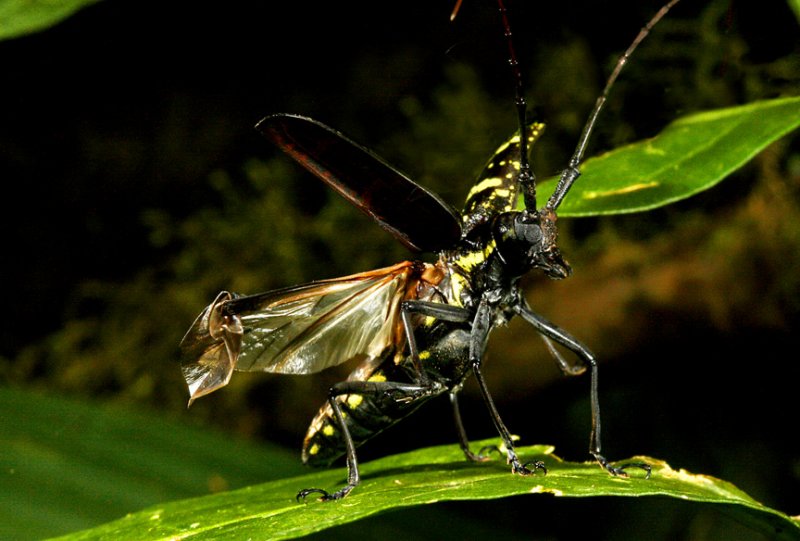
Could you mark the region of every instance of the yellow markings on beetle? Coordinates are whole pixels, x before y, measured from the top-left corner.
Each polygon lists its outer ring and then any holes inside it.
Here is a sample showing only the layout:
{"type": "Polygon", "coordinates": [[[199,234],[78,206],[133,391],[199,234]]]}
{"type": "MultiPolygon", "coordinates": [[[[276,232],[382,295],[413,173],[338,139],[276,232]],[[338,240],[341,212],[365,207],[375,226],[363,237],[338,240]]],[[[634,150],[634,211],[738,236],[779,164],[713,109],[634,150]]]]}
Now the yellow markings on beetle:
{"type": "Polygon", "coordinates": [[[467,199],[468,200],[477,194],[487,189],[497,187],[503,185],[503,180],[498,177],[492,177],[482,180],[472,187],[468,194],[467,199]]]}
{"type": "Polygon", "coordinates": [[[633,184],[619,189],[600,191],[585,191],[582,196],[585,199],[594,199],[619,195],[623,195],[645,189],[655,188],[655,187],[659,186],[659,182],[652,181],[650,182],[633,184]]]}
{"type": "Polygon", "coordinates": [[[431,357],[431,352],[428,350],[422,350],[424,351],[420,351],[418,356],[420,360],[425,360],[431,357]]]}
{"type": "Polygon", "coordinates": [[[545,128],[545,123],[534,123],[529,126],[529,133],[528,142],[532,142],[541,135],[545,128]]]}
{"type": "Polygon", "coordinates": [[[466,279],[459,274],[453,274],[451,278],[451,289],[453,293],[453,299],[457,306],[462,306],[461,298],[461,294],[463,290],[466,283],[466,279]]]}
{"type": "Polygon", "coordinates": [[[457,258],[454,262],[455,264],[463,269],[468,272],[478,265],[485,261],[485,257],[482,251],[475,251],[473,252],[469,252],[457,258]]]}
{"type": "MultiPolygon", "coordinates": [[[[496,242],[492,240],[480,251],[469,252],[455,259],[454,263],[463,269],[468,272],[475,268],[478,265],[484,262],[496,248],[496,242]]],[[[461,287],[463,284],[459,284],[461,287]]]]}
{"type": "Polygon", "coordinates": [[[377,373],[370,376],[367,380],[367,381],[374,382],[385,382],[387,379],[385,375],[381,373],[377,373]]]}
{"type": "Polygon", "coordinates": [[[319,453],[320,447],[318,444],[314,443],[309,449],[308,451],[309,455],[315,455],[319,453]]]}
{"type": "MultiPolygon", "coordinates": [[[[519,133],[518,132],[498,148],[487,166],[487,169],[494,169],[498,164],[494,160],[496,158],[507,153],[510,147],[519,147],[520,141],[519,133]]],[[[545,128],[545,124],[541,123],[534,123],[528,126],[527,135],[528,135],[527,140],[531,146],[543,132],[545,128]]],[[[505,161],[501,161],[499,165],[501,166],[505,165],[505,161]]],[[[518,163],[516,163],[514,167],[518,167],[518,163]]]]}
{"type": "Polygon", "coordinates": [[[492,201],[497,198],[506,200],[506,204],[501,208],[504,210],[511,210],[511,199],[513,199],[511,195],[511,191],[508,189],[497,189],[492,195],[491,199],[492,201]]]}
{"type": "Polygon", "coordinates": [[[329,437],[334,435],[336,431],[335,427],[333,425],[329,424],[326,423],[323,427],[322,432],[324,435],[329,437]]]}
{"type": "Polygon", "coordinates": [[[347,405],[351,408],[357,408],[363,401],[363,396],[358,394],[352,394],[348,396],[346,401],[347,405]]]}
{"type": "Polygon", "coordinates": [[[518,134],[517,134],[508,141],[503,144],[496,150],[495,155],[496,156],[504,152],[507,148],[513,144],[517,144],[519,142],[519,138],[518,134]]]}

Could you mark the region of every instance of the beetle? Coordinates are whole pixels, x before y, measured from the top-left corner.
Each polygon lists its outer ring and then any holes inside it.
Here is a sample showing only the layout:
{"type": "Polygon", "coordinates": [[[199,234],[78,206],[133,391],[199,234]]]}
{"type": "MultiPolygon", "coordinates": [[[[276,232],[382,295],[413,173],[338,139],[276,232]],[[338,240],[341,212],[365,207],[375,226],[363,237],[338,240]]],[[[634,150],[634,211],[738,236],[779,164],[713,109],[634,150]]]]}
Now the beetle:
{"type": "Polygon", "coordinates": [[[360,481],[356,447],[437,396],[449,395],[461,448],[469,461],[487,461],[487,455],[471,451],[459,411],[458,394],[466,380],[474,375],[514,474],[529,475],[547,470],[542,461],[523,463],[515,453],[513,440],[492,399],[480,366],[491,330],[517,315],[539,332],[561,369],[569,375],[589,371],[591,412],[590,455],[611,475],[626,476],[629,468],[639,468],[651,475],[648,463],[613,464],[602,455],[596,357],[584,344],[531,309],[520,290],[520,278],[535,268],[554,279],[566,279],[572,271],[558,248],[557,209],[580,174],[579,168],[590,136],[612,86],[628,57],[654,26],[678,0],[671,0],[651,19],[620,58],[587,121],[573,155],[548,201],[537,210],[534,176],[529,161],[529,150],[545,129],[543,123],[527,122],[526,105],[505,6],[498,2],[509,47],[509,60],[515,77],[519,130],[493,154],[470,191],[462,213],[456,213],[442,200],[345,135],[313,119],[293,114],[276,114],[262,119],[255,127],[283,151],[372,218],[413,252],[437,252],[437,262],[406,261],[382,269],[245,296],[223,290],[195,321],[181,342],[181,363],[192,401],[227,385],[234,370],[306,375],[355,359],[360,361],[347,380],[332,385],[326,402],[311,423],[303,444],[302,461],[314,465],[327,465],[345,454],[348,472],[346,485],[332,492],[319,488],[305,488],[296,495],[300,501],[317,492],[322,500],[337,500],[347,496],[360,481]],[[562,357],[555,343],[573,353],[581,364],[574,367],[562,357]],[[519,196],[525,201],[523,210],[516,210],[519,196]]]}

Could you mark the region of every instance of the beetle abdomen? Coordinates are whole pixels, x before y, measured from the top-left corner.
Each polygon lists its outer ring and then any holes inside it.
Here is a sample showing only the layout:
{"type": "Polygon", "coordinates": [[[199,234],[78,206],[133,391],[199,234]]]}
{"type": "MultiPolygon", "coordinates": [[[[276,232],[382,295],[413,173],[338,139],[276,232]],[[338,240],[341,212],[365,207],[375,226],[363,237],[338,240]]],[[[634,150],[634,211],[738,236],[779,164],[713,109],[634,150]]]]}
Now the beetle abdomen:
{"type": "MultiPolygon", "coordinates": [[[[344,395],[336,398],[341,408],[345,423],[355,445],[357,447],[405,417],[429,400],[432,396],[416,397],[402,397],[393,392],[390,397],[385,394],[373,394],[369,395],[355,394],[344,395]]],[[[303,463],[315,466],[327,466],[346,453],[345,436],[340,428],[331,405],[327,402],[320,410],[311,423],[303,443],[302,456],[303,463]]]]}

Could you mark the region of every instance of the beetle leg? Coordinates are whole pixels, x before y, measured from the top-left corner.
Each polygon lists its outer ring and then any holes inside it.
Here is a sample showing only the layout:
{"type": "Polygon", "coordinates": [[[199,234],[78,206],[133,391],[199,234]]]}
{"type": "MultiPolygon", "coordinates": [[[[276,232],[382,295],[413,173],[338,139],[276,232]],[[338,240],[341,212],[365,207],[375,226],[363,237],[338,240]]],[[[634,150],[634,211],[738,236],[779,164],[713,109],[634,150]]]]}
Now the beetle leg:
{"type": "Polygon", "coordinates": [[[574,365],[570,364],[558,350],[552,340],[543,334],[539,334],[551,355],[556,362],[557,365],[564,375],[571,376],[575,376],[583,374],[586,370],[586,365],[574,365]]]}
{"type": "Polygon", "coordinates": [[[419,381],[424,383],[430,379],[422,368],[419,358],[419,352],[414,334],[414,329],[411,320],[411,314],[418,314],[449,322],[458,323],[465,323],[469,321],[469,312],[462,308],[445,304],[433,302],[416,300],[409,300],[401,303],[400,307],[403,324],[409,348],[409,352],[419,381]]]}
{"type": "Polygon", "coordinates": [[[500,448],[494,445],[485,446],[480,449],[477,454],[471,451],[469,447],[469,441],[463,423],[460,411],[457,394],[460,388],[450,391],[449,396],[452,407],[454,419],[459,439],[459,445],[467,459],[474,462],[484,462],[491,459],[489,453],[493,451],[500,453],[500,448]]]}
{"type": "Polygon", "coordinates": [[[613,475],[627,477],[626,469],[633,467],[643,469],[646,473],[646,478],[650,478],[651,468],[650,464],[635,462],[614,466],[602,455],[601,438],[601,424],[598,387],[598,364],[594,355],[587,347],[564,330],[533,311],[523,300],[513,307],[516,312],[546,338],[559,344],[571,351],[579,358],[582,363],[590,368],[590,396],[592,427],[591,426],[589,452],[603,468],[613,475]]]}
{"type": "Polygon", "coordinates": [[[443,385],[437,382],[429,381],[417,384],[411,384],[398,382],[358,381],[345,381],[333,385],[329,391],[328,400],[345,443],[348,474],[346,486],[332,493],[320,488],[307,488],[298,492],[295,499],[305,501],[306,497],[314,493],[321,494],[320,501],[339,500],[348,495],[360,482],[360,478],[355,446],[352,437],[345,421],[341,406],[337,398],[342,395],[357,394],[361,395],[380,394],[385,394],[399,401],[407,400],[412,401],[441,394],[445,389],[443,385]]]}
{"type": "MultiPolygon", "coordinates": [[[[411,314],[419,314],[454,323],[467,323],[469,319],[469,312],[462,308],[444,304],[417,300],[405,301],[401,306],[401,313],[405,329],[411,357],[420,379],[423,382],[427,377],[419,361],[419,353],[410,318],[411,314]]],[[[488,446],[480,450],[478,454],[473,453],[469,448],[469,443],[460,413],[457,396],[458,390],[453,390],[449,394],[459,440],[459,445],[468,460],[478,462],[489,460],[489,456],[484,456],[483,451],[500,450],[495,446],[488,446]]]]}
{"type": "Polygon", "coordinates": [[[296,500],[305,502],[306,497],[313,493],[319,493],[321,501],[337,500],[345,497],[359,484],[360,480],[355,446],[343,417],[340,405],[336,399],[338,395],[334,390],[336,386],[330,390],[328,401],[332,408],[338,425],[342,431],[346,447],[346,459],[348,471],[347,485],[333,493],[329,493],[323,489],[315,488],[309,488],[299,491],[296,496],[296,500]]]}
{"type": "Polygon", "coordinates": [[[512,472],[523,475],[533,474],[537,470],[542,470],[546,474],[546,469],[543,463],[539,461],[528,463],[521,463],[514,449],[514,445],[509,431],[502,420],[491,396],[487,385],[480,369],[482,358],[492,326],[492,319],[493,307],[484,296],[479,303],[473,323],[470,339],[470,363],[491,418],[504,444],[507,456],[507,461],[512,467],[512,472]]]}

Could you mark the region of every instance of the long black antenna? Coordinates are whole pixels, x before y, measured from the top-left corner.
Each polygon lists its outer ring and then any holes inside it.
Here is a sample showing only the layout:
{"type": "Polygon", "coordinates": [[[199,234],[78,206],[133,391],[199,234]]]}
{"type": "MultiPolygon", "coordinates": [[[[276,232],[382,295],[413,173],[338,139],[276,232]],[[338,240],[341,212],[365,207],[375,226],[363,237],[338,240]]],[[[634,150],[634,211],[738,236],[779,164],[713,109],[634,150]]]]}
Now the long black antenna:
{"type": "Polygon", "coordinates": [[[583,159],[587,144],[595,126],[598,116],[606,101],[612,87],[621,71],[627,62],[630,56],[651,30],[679,0],[671,0],[664,5],[642,29],[625,52],[620,57],[606,83],[604,90],[598,98],[585,126],[576,148],[567,167],[562,172],[554,192],[546,204],[546,208],[553,211],[557,209],[575,181],[580,175],[579,167],[583,159]]]}
{"type": "Polygon", "coordinates": [[[528,156],[527,119],[527,104],[524,94],[524,87],[521,73],[513,44],[512,32],[507,12],[503,0],[498,0],[498,10],[500,14],[503,26],[509,54],[508,62],[511,68],[516,83],[515,94],[515,104],[517,109],[519,128],[519,140],[520,150],[518,182],[523,193],[525,208],[532,211],[536,209],[536,199],[535,176],[532,170],[528,156]]]}

